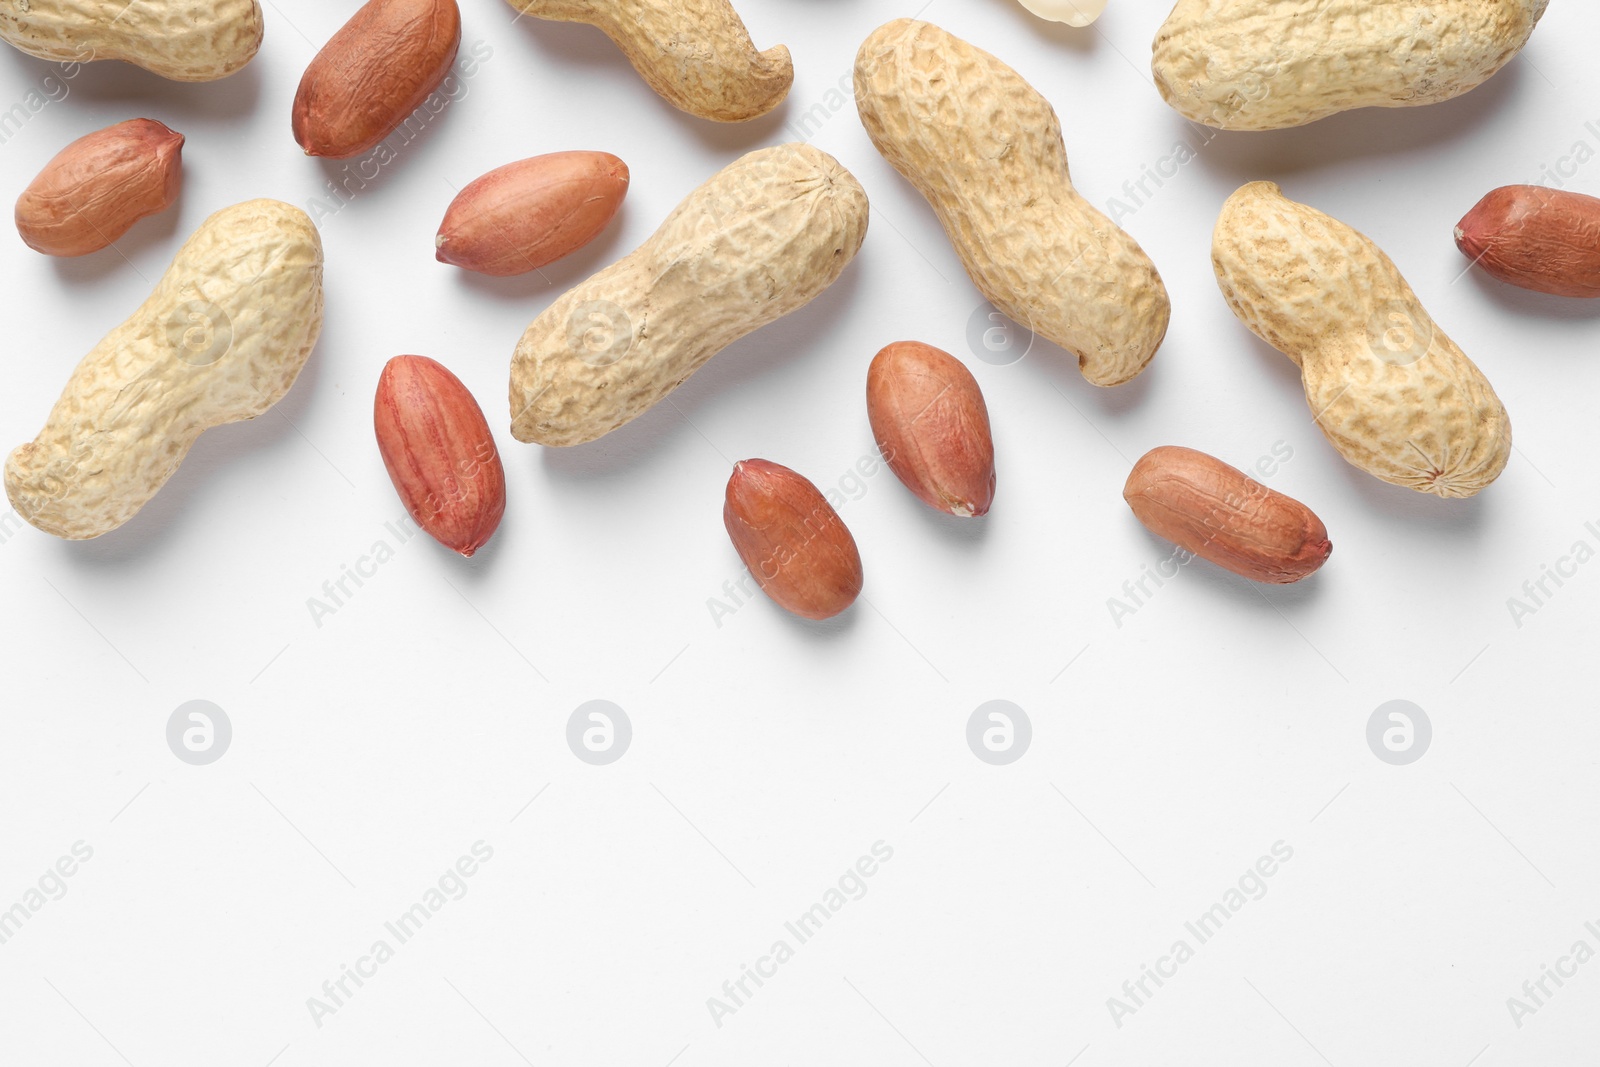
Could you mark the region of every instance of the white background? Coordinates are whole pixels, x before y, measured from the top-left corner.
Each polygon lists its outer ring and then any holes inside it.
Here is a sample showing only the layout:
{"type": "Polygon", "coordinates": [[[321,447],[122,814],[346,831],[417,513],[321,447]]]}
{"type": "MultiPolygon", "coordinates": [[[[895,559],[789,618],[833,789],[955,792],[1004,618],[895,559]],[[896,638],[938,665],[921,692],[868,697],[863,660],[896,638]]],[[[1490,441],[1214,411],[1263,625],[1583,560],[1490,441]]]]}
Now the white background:
{"type": "MultiPolygon", "coordinates": [[[[1600,9],[1556,0],[1525,55],[1468,97],[1426,109],[1346,114],[1294,132],[1208,136],[1167,109],[1148,79],[1149,51],[1165,2],[1120,0],[1088,31],[1046,25],[1009,0],[933,0],[922,13],[1016,66],[1059,110],[1078,186],[1100,206],[1185,142],[1199,154],[1125,220],[1171,287],[1173,329],[1148,373],[1113,392],[1087,386],[1067,355],[1042,341],[1011,366],[979,361],[965,339],[980,301],[925,203],[875,154],[848,101],[810,136],[857,175],[872,196],[872,227],[855,265],[814,304],[726,350],[659,408],[595,445],[548,452],[511,439],[504,397],[509,357],[524,326],[565,288],[639,244],[686,193],[744,151],[796,137],[787,127],[847,80],[859,41],[914,5],[862,0],[742,0],[756,42],[791,46],[798,74],[787,106],[746,126],[716,126],[678,113],[653,95],[598,30],[520,19],[500,0],[463,0],[464,42],[493,48],[464,93],[345,209],[325,220],[327,325],[304,376],[272,414],[206,434],[170,485],[127,527],[91,543],[61,543],[25,526],[0,544],[0,633],[7,655],[0,771],[0,909],[12,905],[80,839],[95,854],[0,952],[0,1062],[67,1065],[559,1063],[1144,1064],[1568,1064],[1594,1061],[1600,962],[1587,965],[1519,1028],[1505,1003],[1600,920],[1594,667],[1600,564],[1586,565],[1518,628],[1506,602],[1600,522],[1598,305],[1525,294],[1466,271],[1450,228],[1485,192],[1600,148],[1600,9]],[[1518,450],[1502,478],[1475,500],[1447,502],[1385,485],[1343,463],[1312,424],[1293,367],[1232,319],[1209,270],[1209,232],[1228,192],[1261,177],[1367,232],[1394,257],[1439,323],[1481,364],[1512,414],[1518,450]],[[382,364],[396,353],[430,354],[455,370],[482,401],[505,456],[511,499],[499,536],[471,562],[416,537],[319,628],[306,606],[403,513],[372,440],[371,397],[382,364]],[[1117,626],[1106,601],[1171,552],[1136,523],[1119,494],[1132,461],[1167,442],[1201,448],[1240,466],[1291,449],[1268,483],[1315,508],[1336,544],[1325,570],[1294,588],[1259,588],[1198,561],[1117,626]],[[882,344],[914,337],[967,359],[988,397],[999,455],[998,501],[982,522],[942,519],[881,470],[858,487],[847,476],[873,449],[862,396],[866,365],[882,344]],[[433,262],[431,238],[455,188],[513,159],[576,147],[616,152],[633,170],[623,214],[594,245],[528,278],[488,281],[433,262]],[[866,596],[833,624],[805,624],[758,598],[716,624],[707,605],[740,570],[719,515],[732,460],[765,456],[855,495],[840,509],[866,560],[866,596]],[[480,839],[495,855],[429,925],[319,1028],[306,1003],[480,839]],[[1106,1004],[1281,839],[1295,858],[1139,1012],[1115,1026],[1106,1004]],[[747,1005],[715,1026],[706,1005],[880,839],[895,856],[747,1005]],[[587,766],[566,746],[567,717],[590,699],[614,700],[633,720],[633,747],[612,766],[587,766]],[[1033,747],[1010,767],[980,763],[964,738],[974,708],[1010,699],[1032,718],[1033,747]],[[232,747],[209,767],[180,763],[164,738],[175,707],[210,699],[232,719],[232,747]],[[1364,737],[1374,708],[1412,700],[1433,720],[1433,747],[1410,767],[1380,762],[1364,737]]],[[[188,135],[182,203],[96,256],[57,262],[0,239],[8,311],[0,419],[7,448],[35,434],[76,360],[141,302],[185,236],[217,208],[262,195],[306,206],[341,167],[303,157],[290,135],[289,108],[302,69],[357,3],[272,0],[260,57],[228,81],[184,87],[114,63],[86,68],[0,148],[0,187],[13,197],[68,140],[122,119],[148,115],[188,135]]],[[[57,70],[11,50],[0,55],[0,105],[22,100],[57,70]]],[[[1600,159],[1564,182],[1600,194],[1600,159]]]]}

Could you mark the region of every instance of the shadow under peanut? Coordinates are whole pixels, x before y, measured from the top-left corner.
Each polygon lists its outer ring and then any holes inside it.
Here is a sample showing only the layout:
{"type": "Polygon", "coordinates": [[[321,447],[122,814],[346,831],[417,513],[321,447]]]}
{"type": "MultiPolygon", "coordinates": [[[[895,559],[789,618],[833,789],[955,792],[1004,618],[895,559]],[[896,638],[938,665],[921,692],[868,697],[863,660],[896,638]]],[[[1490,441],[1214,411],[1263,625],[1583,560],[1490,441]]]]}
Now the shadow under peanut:
{"type": "MultiPolygon", "coordinates": [[[[86,255],[74,257],[39,256],[51,260],[51,267],[65,284],[79,285],[90,284],[119,271],[136,271],[135,263],[152,249],[169,244],[179,232],[182,221],[181,202],[156,215],[142,219],[110,246],[86,255]]],[[[141,271],[153,287],[158,280],[147,267],[141,271]]],[[[165,263],[157,268],[165,270],[165,263]]]]}
{"type": "MultiPolygon", "coordinates": [[[[167,122],[180,133],[191,134],[185,126],[222,128],[255,112],[262,93],[262,73],[259,57],[229,77],[203,83],[175,82],[121,60],[100,60],[78,64],[39,59],[6,47],[10,60],[25,68],[25,79],[53,101],[49,106],[66,108],[74,98],[87,105],[110,106],[132,118],[144,113],[167,122]]],[[[47,120],[48,108],[36,115],[30,125],[47,120]]]]}
{"type": "Polygon", "coordinates": [[[1366,108],[1343,112],[1303,126],[1271,131],[1221,131],[1190,121],[1172,112],[1172,131],[1177,138],[1197,150],[1203,166],[1214,173],[1229,175],[1237,185],[1269,175],[1278,178],[1377,157],[1394,160],[1429,152],[1435,146],[1454,141],[1488,125],[1497,114],[1517,107],[1526,94],[1524,62],[1515,59],[1486,83],[1461,96],[1441,103],[1404,108],[1366,108]]]}
{"type": "Polygon", "coordinates": [[[1167,360],[1173,358],[1168,349],[1178,347],[1180,341],[1169,331],[1169,335],[1143,370],[1129,381],[1110,387],[1097,386],[1085,379],[1075,354],[1037,335],[1024,358],[1005,367],[995,368],[1000,372],[1008,371],[1036,376],[1043,379],[1087,415],[1098,413],[1115,418],[1123,417],[1144,405],[1156,384],[1156,378],[1167,360]]]}
{"type": "MultiPolygon", "coordinates": [[[[1285,584],[1255,582],[1198,556],[1181,565],[1173,577],[1158,574],[1164,584],[1156,587],[1152,579],[1147,579],[1145,589],[1153,591],[1136,613],[1159,611],[1169,585],[1190,585],[1205,589],[1206,595],[1241,605],[1246,609],[1274,615],[1274,608],[1290,616],[1308,610],[1322,598],[1326,571],[1337,566],[1339,555],[1339,536],[1330,530],[1333,552],[1322,568],[1298,582],[1285,584]]],[[[1127,521],[1142,533],[1149,550],[1145,561],[1151,570],[1183,550],[1144,527],[1130,512],[1127,521]]],[[[1119,586],[1104,595],[1127,600],[1126,592],[1119,586]]],[[[1130,577],[1135,583],[1147,573],[1142,567],[1139,574],[1130,577]]]]}
{"type": "Polygon", "coordinates": [[[855,631],[859,627],[862,614],[873,610],[859,598],[843,612],[827,620],[813,621],[793,614],[781,607],[763,592],[758,597],[762,610],[768,611],[779,618],[781,624],[799,639],[818,645],[836,643],[855,631]]]}
{"type": "MultiPolygon", "coordinates": [[[[1470,281],[1482,296],[1501,310],[1513,314],[1567,322],[1586,323],[1600,320],[1600,299],[1556,296],[1522,288],[1499,280],[1474,265],[1469,272],[1470,281]]],[[[1468,261],[1463,257],[1461,261],[1464,269],[1468,261]]]]}
{"type": "MultiPolygon", "coordinates": [[[[538,312],[533,303],[541,296],[558,297],[633,251],[622,247],[623,215],[629,210],[626,200],[603,232],[588,244],[553,262],[518,275],[494,276],[468,270],[449,264],[437,263],[438,269],[451,271],[457,275],[456,284],[494,298],[528,306],[530,323],[538,312]]],[[[444,207],[440,208],[440,219],[444,217],[444,207]]]]}
{"type": "MultiPolygon", "coordinates": [[[[922,526],[950,542],[976,549],[989,539],[992,524],[988,515],[962,518],[931,507],[918,498],[885,466],[884,476],[888,490],[899,498],[898,509],[914,513],[922,526]]],[[[998,488],[994,507],[1004,507],[1001,492],[998,488]]]]}
{"type": "Polygon", "coordinates": [[[1341,459],[1338,466],[1352,488],[1374,512],[1408,528],[1426,530],[1431,541],[1446,538],[1468,541],[1480,539],[1498,485],[1512,475],[1517,459],[1513,456],[1511,465],[1497,480],[1472,497],[1448,499],[1385,482],[1341,459]]]}

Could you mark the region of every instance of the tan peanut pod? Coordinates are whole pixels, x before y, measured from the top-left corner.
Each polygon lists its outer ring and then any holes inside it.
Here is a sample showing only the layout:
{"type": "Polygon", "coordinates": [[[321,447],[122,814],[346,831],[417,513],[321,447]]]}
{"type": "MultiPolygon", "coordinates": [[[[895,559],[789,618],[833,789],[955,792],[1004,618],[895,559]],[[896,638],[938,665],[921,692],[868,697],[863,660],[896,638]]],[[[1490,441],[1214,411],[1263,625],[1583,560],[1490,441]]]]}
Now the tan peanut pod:
{"type": "Polygon", "coordinates": [[[688,195],[641,247],[562,295],[528,327],[512,358],[510,388],[512,431],[517,440],[566,447],[595,440],[648,410],[726,346],[808,303],[836,280],[857,253],[866,233],[869,208],[865,190],[833,157],[807,144],[786,144],[743,155],[688,195]]]}
{"type": "Polygon", "coordinates": [[[204,429],[260,416],[288,392],[313,348],[322,324],[322,249],[317,230],[302,210],[274,200],[253,200],[216,212],[188,239],[148,299],[128,320],[111,332],[77,365],[39,436],[12,452],[3,470],[7,495],[18,514],[42,531],[67,539],[91,539],[117,528],[135,515],[170,478],[204,429]]]}
{"type": "Polygon", "coordinates": [[[1214,232],[1213,264],[1223,296],[1246,327],[1300,366],[1307,399],[1318,426],[1347,461],[1385,481],[1442,497],[1466,497],[1478,493],[1501,473],[1510,457],[1511,427],[1506,411],[1482,372],[1432,320],[1389,257],[1367,237],[1326,214],[1285,198],[1273,182],[1255,182],[1242,187],[1226,202],[1214,232]]]}
{"type": "Polygon", "coordinates": [[[1299,126],[1352,108],[1420,106],[1451,99],[1481,85],[1521,51],[1548,4],[1546,0],[1261,0],[1179,0],[1154,40],[1153,73],[1159,92],[1174,109],[1191,120],[1225,130],[1268,130],[1299,126]]]}
{"type": "Polygon", "coordinates": [[[1169,296],[1153,263],[1136,242],[1073,189],[1058,117],[1048,101],[1016,72],[995,57],[929,23],[900,18],[879,28],[860,46],[855,67],[855,94],[861,120],[879,152],[929,201],[977,289],[1001,312],[1077,356],[1084,378],[1101,387],[1122,384],[1144,369],[1164,339],[1170,317],[1169,296]]]}
{"type": "Polygon", "coordinates": [[[124,60],[171,80],[187,82],[213,81],[235,73],[252,59],[261,45],[263,30],[262,8],[255,0],[0,0],[0,38],[29,55],[66,64],[103,60],[124,60]]]}
{"type": "Polygon", "coordinates": [[[597,27],[615,42],[648,85],[674,107],[702,118],[722,122],[742,122],[770,112],[787,96],[793,81],[793,64],[787,47],[780,45],[759,52],[729,0],[506,0],[518,11],[541,19],[585,23],[597,27]]]}

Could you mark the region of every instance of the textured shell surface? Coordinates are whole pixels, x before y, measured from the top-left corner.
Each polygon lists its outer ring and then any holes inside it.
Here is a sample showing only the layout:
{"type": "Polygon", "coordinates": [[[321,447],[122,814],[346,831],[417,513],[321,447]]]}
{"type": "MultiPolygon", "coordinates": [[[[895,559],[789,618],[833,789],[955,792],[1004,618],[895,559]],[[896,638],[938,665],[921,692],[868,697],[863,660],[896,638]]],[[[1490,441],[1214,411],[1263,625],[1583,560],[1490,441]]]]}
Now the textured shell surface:
{"type": "Polygon", "coordinates": [[[210,217],[186,242],[148,299],[129,319],[106,336],[79,362],[37,439],[14,450],[5,466],[6,493],[19,514],[41,530],[69,539],[94,538],[123,524],[144,506],[177,469],[197,437],[207,428],[260,416],[287,393],[314,347],[322,322],[322,247],[315,227],[303,211],[275,200],[255,200],[227,208],[210,217]]]}
{"type": "Polygon", "coordinates": [[[516,439],[548,445],[574,445],[594,440],[638,416],[666,396],[715,354],[742,337],[808,303],[836,280],[858,251],[866,233],[869,207],[864,189],[832,156],[806,144],[788,144],[755,151],[735,161],[685,198],[650,239],[625,258],[589,278],[558,299],[529,326],[517,348],[511,365],[510,404],[516,439]]]}
{"type": "Polygon", "coordinates": [[[929,201],[977,289],[1003,313],[1077,356],[1084,377],[1103,387],[1126,382],[1145,368],[1164,339],[1170,317],[1170,300],[1155,266],[1136,241],[1073,189],[1059,120],[1051,104],[1018,73],[992,55],[930,23],[901,18],[879,28],[862,44],[855,65],[855,94],[860,117],[878,151],[929,201]]]}
{"type": "Polygon", "coordinates": [[[1473,496],[1500,475],[1510,457],[1511,427],[1506,411],[1482,372],[1428,315],[1392,261],[1366,236],[1324,213],[1286,198],[1273,182],[1255,182],[1240,189],[1226,202],[1213,237],[1213,265],[1222,293],[1237,316],[1256,335],[1294,360],[1301,369],[1306,396],[1318,425],[1346,460],[1385,481],[1444,497],[1473,496]]]}
{"type": "Polygon", "coordinates": [[[30,55],[54,61],[81,62],[110,59],[127,61],[171,80],[195,82],[220,79],[238,71],[254,57],[262,42],[263,20],[259,0],[65,0],[0,0],[0,38],[30,55]]]}
{"type": "Polygon", "coordinates": [[[759,52],[730,0],[506,0],[516,10],[541,19],[587,23],[601,30],[618,45],[647,84],[674,107],[702,118],[726,122],[745,121],[770,112],[787,96],[793,81],[793,62],[787,47],[780,45],[759,52]]]}
{"type": "Polygon", "coordinates": [[[1352,108],[1421,106],[1447,100],[1483,84],[1523,48],[1548,4],[1547,0],[1179,0],[1154,40],[1152,67],[1157,87],[1170,105],[1191,120],[1226,130],[1268,130],[1299,126],[1352,108]]]}

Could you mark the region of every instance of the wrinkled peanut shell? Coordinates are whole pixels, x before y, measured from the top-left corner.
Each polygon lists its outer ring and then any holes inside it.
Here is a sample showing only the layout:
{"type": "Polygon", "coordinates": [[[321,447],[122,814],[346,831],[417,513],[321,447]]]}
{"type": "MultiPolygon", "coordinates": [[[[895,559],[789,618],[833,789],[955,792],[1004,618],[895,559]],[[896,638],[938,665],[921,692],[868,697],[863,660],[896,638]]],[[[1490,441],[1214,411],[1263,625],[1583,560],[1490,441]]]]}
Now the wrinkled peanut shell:
{"type": "Polygon", "coordinates": [[[62,79],[73,78],[77,64],[115,59],[131,63],[165,78],[181,82],[209,82],[229,76],[244,67],[256,54],[263,39],[263,11],[257,0],[15,0],[0,0],[0,39],[25,53],[60,64],[62,79]]]}
{"type": "Polygon", "coordinates": [[[1501,475],[1511,454],[1512,430],[1506,410],[1481,370],[1430,316],[1391,259],[1370,238],[1335,218],[1289,199],[1270,181],[1245,184],[1226,201],[1214,232],[1212,259],[1220,290],[1237,317],[1258,337],[1287,355],[1299,366],[1306,397],[1316,423],[1346,461],[1384,481],[1445,498],[1466,498],[1479,492],[1501,475]]]}
{"type": "Polygon", "coordinates": [[[773,111],[787,96],[795,75],[789,50],[780,44],[759,52],[729,0],[507,0],[520,14],[548,20],[586,23],[597,27],[615,42],[648,85],[672,106],[701,118],[722,122],[743,122],[773,111]]]}
{"type": "Polygon", "coordinates": [[[1152,74],[1157,88],[1172,107],[1190,120],[1226,130],[1273,130],[1303,125],[1352,108],[1411,107],[1450,100],[1482,84],[1520,53],[1547,7],[1548,0],[1250,0],[1178,0],[1153,43],[1152,74]]]}
{"type": "Polygon", "coordinates": [[[1170,297],[1153,263],[1136,241],[1074,188],[1059,118],[1047,98],[1004,61],[931,23],[899,18],[876,29],[859,48],[854,67],[855,102],[863,125],[879,153],[927,200],[976,288],[999,312],[1073,354],[1086,381],[1106,387],[1122,384],[1144,371],[1163,341],[1170,321],[1170,297]]]}
{"type": "Polygon", "coordinates": [[[589,277],[544,309],[525,331],[511,361],[509,397],[513,436],[521,441],[561,447],[592,442],[632,420],[662,400],[714,356],[747,335],[812,301],[837,280],[863,243],[870,209],[864,188],[833,157],[804,142],[761,148],[734,161],[685,197],[650,238],[625,257],[589,277]]]}
{"type": "Polygon", "coordinates": [[[189,237],[144,303],[79,361],[37,437],[12,451],[3,470],[6,493],[14,512],[40,530],[68,540],[92,539],[117,528],[139,512],[177,470],[198,437],[209,428],[259,417],[286,395],[312,352],[323,320],[323,251],[318,231],[302,209],[274,200],[253,200],[216,212],[189,237]]]}

